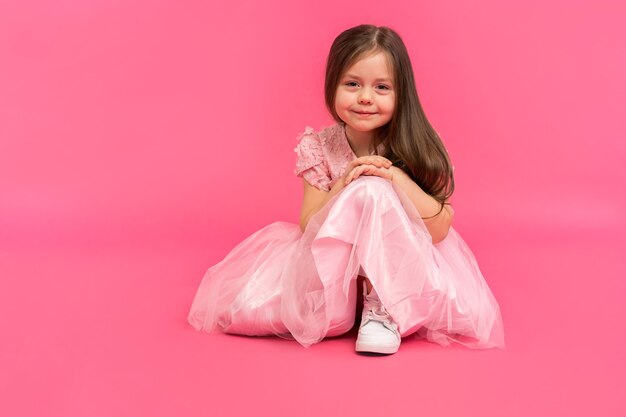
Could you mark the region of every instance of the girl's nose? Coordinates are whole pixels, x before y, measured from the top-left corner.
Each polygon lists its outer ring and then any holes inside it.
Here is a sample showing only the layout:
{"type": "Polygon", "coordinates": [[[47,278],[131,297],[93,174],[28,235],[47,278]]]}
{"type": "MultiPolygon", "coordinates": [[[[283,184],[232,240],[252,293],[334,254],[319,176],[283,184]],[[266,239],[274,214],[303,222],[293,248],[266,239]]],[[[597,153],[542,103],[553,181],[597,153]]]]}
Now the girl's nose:
{"type": "Polygon", "coordinates": [[[362,96],[359,98],[359,102],[362,103],[371,103],[372,101],[372,99],[368,96],[362,96]]]}

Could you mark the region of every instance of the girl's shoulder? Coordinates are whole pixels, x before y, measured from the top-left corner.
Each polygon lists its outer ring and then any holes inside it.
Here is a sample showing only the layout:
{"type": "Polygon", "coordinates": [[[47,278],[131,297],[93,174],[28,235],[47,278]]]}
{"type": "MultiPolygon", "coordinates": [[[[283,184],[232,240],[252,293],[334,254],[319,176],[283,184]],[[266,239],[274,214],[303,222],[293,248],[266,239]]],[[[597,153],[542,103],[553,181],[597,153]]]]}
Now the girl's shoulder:
{"type": "Polygon", "coordinates": [[[298,168],[296,171],[300,172],[308,167],[321,164],[327,167],[332,167],[343,164],[344,160],[350,156],[341,142],[342,126],[337,123],[334,124],[327,125],[317,130],[310,126],[305,126],[304,130],[297,135],[297,144],[294,150],[298,156],[297,164],[298,168]]]}
{"type": "Polygon", "coordinates": [[[337,148],[337,145],[341,145],[341,140],[343,133],[343,126],[338,123],[328,125],[324,126],[319,129],[315,129],[312,127],[307,125],[302,132],[298,133],[297,137],[297,141],[301,149],[308,148],[317,148],[327,150],[332,150],[337,148]]]}

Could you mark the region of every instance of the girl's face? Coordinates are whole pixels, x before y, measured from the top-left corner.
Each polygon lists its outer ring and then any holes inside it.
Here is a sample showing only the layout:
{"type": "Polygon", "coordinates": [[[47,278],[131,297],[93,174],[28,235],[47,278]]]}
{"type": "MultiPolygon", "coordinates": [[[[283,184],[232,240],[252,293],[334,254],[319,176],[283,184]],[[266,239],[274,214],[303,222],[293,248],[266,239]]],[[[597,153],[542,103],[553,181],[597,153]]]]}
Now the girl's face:
{"type": "Polygon", "coordinates": [[[373,55],[360,59],[352,66],[346,70],[338,85],[335,100],[335,110],[341,119],[356,131],[367,132],[372,131],[388,123],[392,118],[395,106],[395,93],[391,69],[388,65],[383,52],[379,52],[373,55]]]}

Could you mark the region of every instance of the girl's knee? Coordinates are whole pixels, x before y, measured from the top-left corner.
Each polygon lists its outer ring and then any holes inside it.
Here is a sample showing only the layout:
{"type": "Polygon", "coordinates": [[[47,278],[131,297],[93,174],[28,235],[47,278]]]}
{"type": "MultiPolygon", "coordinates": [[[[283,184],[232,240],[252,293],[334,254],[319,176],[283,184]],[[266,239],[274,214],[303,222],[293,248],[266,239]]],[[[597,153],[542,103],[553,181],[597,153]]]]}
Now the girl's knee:
{"type": "Polygon", "coordinates": [[[348,185],[348,189],[357,194],[363,198],[376,200],[381,198],[382,195],[389,192],[395,193],[390,181],[381,177],[375,176],[362,176],[354,180],[348,185]]]}
{"type": "Polygon", "coordinates": [[[351,182],[347,187],[352,187],[356,189],[361,189],[366,192],[374,194],[380,193],[381,191],[386,190],[392,189],[391,182],[384,178],[376,176],[361,176],[351,182]]]}

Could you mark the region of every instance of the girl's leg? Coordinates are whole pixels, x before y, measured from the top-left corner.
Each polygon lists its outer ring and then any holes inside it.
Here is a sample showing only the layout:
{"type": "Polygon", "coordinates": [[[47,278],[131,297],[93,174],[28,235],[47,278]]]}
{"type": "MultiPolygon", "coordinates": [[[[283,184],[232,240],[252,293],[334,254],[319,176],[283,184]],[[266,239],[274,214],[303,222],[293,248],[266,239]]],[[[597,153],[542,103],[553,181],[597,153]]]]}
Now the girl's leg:
{"type": "Polygon", "coordinates": [[[367,288],[367,292],[368,294],[370,293],[372,289],[372,285],[370,281],[366,278],[364,276],[364,286],[365,284],[367,288]]]}
{"type": "MultiPolygon", "coordinates": [[[[390,183],[384,179],[372,176],[358,178],[338,195],[332,204],[326,206],[310,219],[305,235],[311,239],[310,253],[316,261],[315,268],[320,280],[319,292],[324,294],[323,300],[314,299],[309,304],[312,308],[311,318],[320,310],[327,324],[322,330],[328,333],[349,329],[354,322],[354,301],[363,299],[362,294],[353,293],[351,280],[358,275],[367,275],[367,281],[363,279],[363,288],[375,293],[405,334],[412,333],[428,314],[430,306],[437,301],[438,292],[432,286],[439,278],[432,262],[427,262],[415,253],[422,251],[426,257],[432,244],[427,240],[427,231],[417,229],[408,216],[399,197],[390,183]],[[406,294],[420,294],[426,291],[431,297],[411,297],[406,294]],[[314,307],[324,304],[324,309],[314,307]],[[359,271],[359,262],[363,271],[359,271]]],[[[301,320],[297,317],[301,323],[288,324],[289,328],[310,330],[316,323],[307,317],[301,320]]]]}
{"type": "Polygon", "coordinates": [[[361,265],[359,272],[359,278],[363,279],[363,285],[365,285],[367,289],[367,293],[369,294],[370,293],[372,289],[372,285],[367,276],[361,265]]]}

